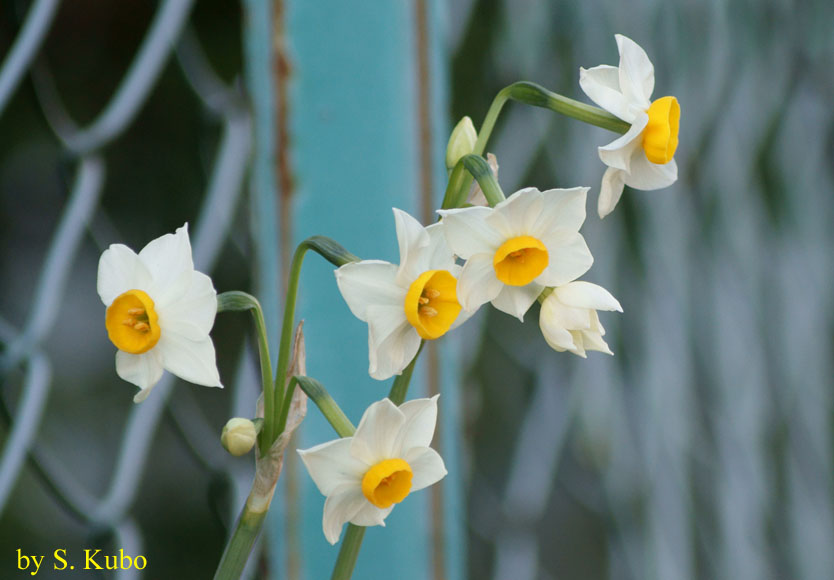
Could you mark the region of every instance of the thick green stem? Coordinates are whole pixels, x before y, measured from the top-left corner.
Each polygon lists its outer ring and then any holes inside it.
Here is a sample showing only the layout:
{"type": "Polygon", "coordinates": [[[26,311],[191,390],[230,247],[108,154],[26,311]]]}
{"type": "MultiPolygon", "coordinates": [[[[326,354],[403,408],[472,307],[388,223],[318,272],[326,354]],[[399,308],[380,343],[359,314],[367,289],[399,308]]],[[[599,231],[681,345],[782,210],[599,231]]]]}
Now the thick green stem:
{"type": "Polygon", "coordinates": [[[214,580],[238,580],[241,576],[255,542],[259,534],[267,512],[254,512],[249,510],[248,504],[245,504],[234,532],[226,546],[215,574],[214,580]]]}
{"type": "Polygon", "coordinates": [[[405,400],[415,365],[425,343],[425,339],[420,343],[420,347],[412,360],[402,373],[395,378],[389,393],[388,398],[397,406],[401,405],[405,400]]]}
{"type": "Polygon", "coordinates": [[[340,548],[339,554],[330,580],[349,580],[351,576],[356,563],[365,531],[365,527],[348,524],[346,532],[340,548]]]}
{"type": "MultiPolygon", "coordinates": [[[[600,108],[577,101],[552,92],[534,83],[523,81],[511,84],[500,91],[493,100],[478,134],[478,138],[472,154],[483,155],[488,141],[501,111],[508,100],[513,100],[533,106],[544,108],[617,133],[625,134],[631,125],[600,108]]],[[[456,167],[450,178],[443,201],[459,198],[468,191],[474,178],[456,167]]]]}
{"type": "Polygon", "coordinates": [[[231,291],[218,295],[218,312],[251,310],[255,323],[258,339],[258,349],[259,353],[262,385],[264,396],[264,423],[261,433],[259,449],[262,455],[266,454],[275,438],[275,427],[274,423],[275,405],[272,368],[269,353],[265,321],[260,303],[255,297],[243,292],[231,291]]]}

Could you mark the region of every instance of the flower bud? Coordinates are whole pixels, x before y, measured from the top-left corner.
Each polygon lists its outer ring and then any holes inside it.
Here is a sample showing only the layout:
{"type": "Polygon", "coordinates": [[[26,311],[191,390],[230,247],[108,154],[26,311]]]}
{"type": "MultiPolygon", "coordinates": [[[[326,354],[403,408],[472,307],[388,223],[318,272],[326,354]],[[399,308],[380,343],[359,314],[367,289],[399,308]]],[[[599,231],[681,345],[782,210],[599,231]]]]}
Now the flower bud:
{"type": "Polygon", "coordinates": [[[464,116],[455,127],[448,142],[446,153],[446,166],[449,170],[453,169],[459,160],[466,155],[473,153],[478,136],[471,119],[467,116],[464,116]]]}
{"type": "Polygon", "coordinates": [[[226,424],[223,429],[221,436],[221,442],[224,448],[231,454],[235,456],[242,456],[249,452],[255,444],[257,439],[257,433],[255,425],[251,420],[244,418],[232,418],[226,424]]]}

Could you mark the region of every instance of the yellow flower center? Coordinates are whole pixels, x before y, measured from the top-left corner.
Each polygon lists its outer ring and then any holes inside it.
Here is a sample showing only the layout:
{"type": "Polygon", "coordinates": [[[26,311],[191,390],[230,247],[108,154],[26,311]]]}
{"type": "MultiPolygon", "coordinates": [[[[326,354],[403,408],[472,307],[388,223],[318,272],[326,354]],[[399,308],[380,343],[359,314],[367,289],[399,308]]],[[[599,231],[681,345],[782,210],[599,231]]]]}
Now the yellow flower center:
{"type": "Polygon", "coordinates": [[[362,482],[362,492],[369,502],[379,508],[387,508],[394,504],[402,501],[410,492],[413,474],[409,464],[405,460],[396,458],[384,460],[376,464],[365,473],[362,482]]]}
{"type": "Polygon", "coordinates": [[[518,236],[508,240],[499,247],[494,256],[493,263],[496,276],[503,283],[512,286],[525,286],[531,282],[544,271],[548,264],[549,260],[548,252],[544,244],[539,240],[531,236],[518,236]]]}
{"type": "Polygon", "coordinates": [[[160,328],[158,324],[158,316],[154,309],[154,302],[144,291],[134,289],[126,292],[117,297],[107,309],[105,322],[109,339],[120,350],[133,354],[140,354],[146,352],[155,346],[160,337],[160,328]]]}
{"type": "Polygon", "coordinates": [[[404,307],[407,320],[416,330],[422,339],[434,339],[438,338],[447,332],[458,316],[461,306],[457,300],[456,292],[457,280],[450,272],[443,270],[429,270],[420,275],[410,286],[405,299],[404,307]]]}
{"type": "Polygon", "coordinates": [[[678,145],[678,140],[680,113],[680,107],[676,97],[667,96],[656,100],[651,104],[648,110],[649,121],[643,133],[643,147],[649,161],[656,164],[665,164],[672,160],[678,145]]]}

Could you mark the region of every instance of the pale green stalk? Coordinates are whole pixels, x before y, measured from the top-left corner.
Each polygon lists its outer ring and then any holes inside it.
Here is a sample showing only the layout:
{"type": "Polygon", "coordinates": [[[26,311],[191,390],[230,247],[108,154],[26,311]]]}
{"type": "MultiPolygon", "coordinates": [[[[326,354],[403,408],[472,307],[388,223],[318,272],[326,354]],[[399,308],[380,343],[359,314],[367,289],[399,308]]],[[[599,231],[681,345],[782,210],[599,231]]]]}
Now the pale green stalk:
{"type": "Polygon", "coordinates": [[[266,454],[271,444],[268,434],[274,431],[275,406],[274,393],[272,388],[273,378],[264,316],[259,302],[255,297],[241,291],[230,291],[218,295],[218,312],[251,310],[255,323],[258,342],[262,386],[264,395],[264,422],[261,434],[259,448],[262,455],[266,454]]]}

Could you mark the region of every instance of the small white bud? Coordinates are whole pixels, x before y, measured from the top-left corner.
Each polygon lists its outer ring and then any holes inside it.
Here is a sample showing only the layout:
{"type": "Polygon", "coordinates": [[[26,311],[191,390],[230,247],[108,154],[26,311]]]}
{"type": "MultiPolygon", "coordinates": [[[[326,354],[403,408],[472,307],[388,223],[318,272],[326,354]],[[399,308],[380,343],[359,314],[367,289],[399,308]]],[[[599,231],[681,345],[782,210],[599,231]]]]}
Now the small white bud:
{"type": "Polygon", "coordinates": [[[446,153],[446,166],[449,170],[453,169],[459,160],[464,156],[470,154],[474,151],[478,136],[471,119],[467,116],[464,116],[455,127],[448,142],[446,153]]]}
{"type": "Polygon", "coordinates": [[[224,448],[231,454],[235,456],[241,456],[246,454],[252,449],[256,442],[257,438],[257,433],[255,425],[251,420],[244,418],[232,418],[226,424],[223,429],[221,436],[221,442],[224,448]]]}

